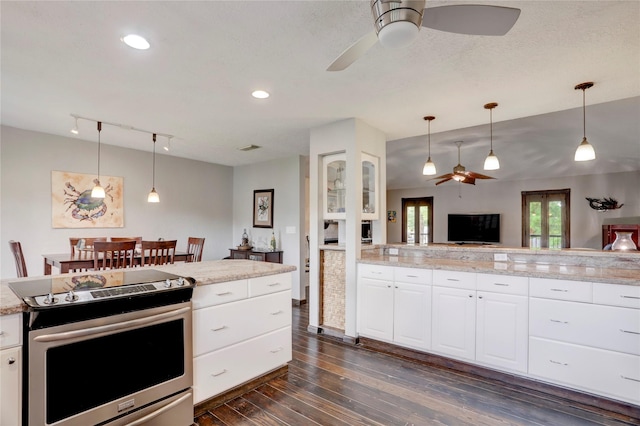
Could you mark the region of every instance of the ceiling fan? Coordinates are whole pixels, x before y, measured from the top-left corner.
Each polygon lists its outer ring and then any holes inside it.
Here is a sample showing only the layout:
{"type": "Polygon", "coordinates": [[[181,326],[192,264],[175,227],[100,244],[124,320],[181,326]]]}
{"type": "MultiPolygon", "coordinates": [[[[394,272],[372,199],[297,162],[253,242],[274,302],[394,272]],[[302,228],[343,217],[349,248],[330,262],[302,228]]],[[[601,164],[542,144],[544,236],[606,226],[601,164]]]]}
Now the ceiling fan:
{"type": "Polygon", "coordinates": [[[521,9],[488,5],[450,5],[434,7],[425,9],[426,0],[371,0],[371,9],[374,20],[375,30],[361,38],[348,48],[328,67],[326,71],[342,71],[362,56],[379,41],[385,47],[403,47],[408,45],[417,38],[421,26],[442,31],[462,34],[498,36],[506,34],[516,22],[520,14],[521,9]]]}
{"type": "Polygon", "coordinates": [[[470,171],[466,171],[465,167],[461,165],[460,160],[460,148],[463,142],[464,141],[456,141],[455,144],[457,145],[458,153],[458,163],[453,169],[453,173],[445,174],[431,179],[431,180],[442,179],[435,184],[437,185],[441,184],[450,180],[455,180],[461,183],[463,183],[475,185],[475,179],[494,179],[493,177],[470,171]]]}

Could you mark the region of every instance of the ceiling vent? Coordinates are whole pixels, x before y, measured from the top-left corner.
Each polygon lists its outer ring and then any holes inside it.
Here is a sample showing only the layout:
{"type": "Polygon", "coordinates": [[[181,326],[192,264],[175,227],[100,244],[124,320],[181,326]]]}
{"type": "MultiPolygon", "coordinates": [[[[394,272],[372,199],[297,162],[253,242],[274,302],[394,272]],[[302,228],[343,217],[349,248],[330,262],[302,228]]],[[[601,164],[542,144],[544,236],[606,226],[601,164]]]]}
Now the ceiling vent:
{"type": "Polygon", "coordinates": [[[239,148],[238,149],[238,150],[243,151],[250,151],[255,150],[261,148],[260,146],[254,145],[252,144],[247,146],[239,148]]]}

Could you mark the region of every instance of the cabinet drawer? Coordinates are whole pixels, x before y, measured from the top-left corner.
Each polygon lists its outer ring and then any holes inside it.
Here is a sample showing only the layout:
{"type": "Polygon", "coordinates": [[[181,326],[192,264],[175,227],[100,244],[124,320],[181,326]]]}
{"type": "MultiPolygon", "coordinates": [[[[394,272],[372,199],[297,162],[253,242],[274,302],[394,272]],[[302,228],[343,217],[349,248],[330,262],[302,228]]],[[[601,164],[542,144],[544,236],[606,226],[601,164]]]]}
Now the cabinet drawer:
{"type": "Polygon", "coordinates": [[[229,347],[194,358],[194,403],[200,402],[224,392],[231,388],[258,377],[289,362],[292,358],[292,348],[291,326],[255,338],[229,347]]]}
{"type": "Polygon", "coordinates": [[[247,298],[248,296],[247,280],[239,280],[207,285],[197,286],[194,290],[192,301],[194,310],[200,309],[208,306],[212,306],[247,298]]]}
{"type": "Polygon", "coordinates": [[[394,278],[395,282],[399,282],[415,284],[432,285],[432,270],[430,269],[415,268],[399,267],[394,267],[394,278]]]}
{"type": "Polygon", "coordinates": [[[4,315],[0,317],[0,349],[3,348],[19,345],[21,344],[21,332],[22,314],[12,314],[10,315],[4,315]]]}
{"type": "Polygon", "coordinates": [[[193,352],[196,356],[231,345],[267,332],[291,325],[292,312],[290,291],[286,291],[207,308],[194,311],[193,316],[193,352]]]}
{"type": "Polygon", "coordinates": [[[476,290],[476,273],[442,270],[433,270],[433,283],[434,285],[472,290],[476,290]]]}
{"type": "Polygon", "coordinates": [[[562,280],[541,278],[529,278],[530,285],[529,294],[533,297],[537,297],[553,299],[586,302],[592,302],[592,285],[590,282],[562,280]]]}
{"type": "Polygon", "coordinates": [[[494,292],[506,294],[521,295],[525,296],[528,295],[529,280],[528,277],[515,276],[495,274],[485,274],[479,273],[477,276],[477,290],[481,291],[494,292]]]}
{"type": "Polygon", "coordinates": [[[531,337],[529,344],[529,374],[546,379],[552,382],[569,385],[583,390],[618,399],[636,404],[640,404],[640,357],[616,352],[531,337]]]}
{"type": "MultiPolygon", "coordinates": [[[[290,290],[292,282],[291,275],[289,272],[284,274],[280,274],[258,277],[249,279],[249,297],[253,297],[285,290],[290,290]]],[[[290,305],[291,301],[289,301],[290,305]]]]}
{"type": "Polygon", "coordinates": [[[530,298],[530,335],[534,336],[632,354],[640,356],[640,311],[634,309],[534,298],[530,298]]]}
{"type": "Polygon", "coordinates": [[[0,351],[0,425],[13,426],[21,425],[22,401],[22,347],[14,347],[6,349],[0,351]]]}
{"type": "Polygon", "coordinates": [[[392,281],[394,278],[394,268],[389,266],[385,266],[369,264],[358,264],[359,273],[360,277],[365,278],[369,278],[381,280],[392,281]]]}
{"type": "Polygon", "coordinates": [[[598,283],[593,283],[593,302],[600,304],[617,306],[640,309],[640,286],[621,285],[598,283]]]}

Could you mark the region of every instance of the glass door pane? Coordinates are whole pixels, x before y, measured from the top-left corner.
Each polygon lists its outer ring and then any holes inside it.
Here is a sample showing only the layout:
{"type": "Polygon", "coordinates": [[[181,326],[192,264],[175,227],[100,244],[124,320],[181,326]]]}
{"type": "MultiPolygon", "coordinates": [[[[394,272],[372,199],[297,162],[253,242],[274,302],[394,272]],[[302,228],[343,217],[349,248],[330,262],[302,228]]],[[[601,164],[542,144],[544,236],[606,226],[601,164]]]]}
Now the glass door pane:
{"type": "Polygon", "coordinates": [[[407,243],[415,243],[415,206],[406,206],[406,233],[407,243]]]}
{"type": "Polygon", "coordinates": [[[562,237],[563,235],[563,231],[562,227],[563,223],[562,216],[563,202],[558,200],[548,201],[548,222],[549,248],[555,249],[559,249],[563,247],[562,237]]]}
{"type": "Polygon", "coordinates": [[[419,206],[419,211],[417,228],[420,230],[420,244],[429,244],[429,230],[428,226],[429,222],[429,210],[428,206],[419,206]]]}
{"type": "Polygon", "coordinates": [[[529,202],[529,247],[534,248],[541,248],[541,239],[543,234],[542,227],[542,201],[536,201],[534,202],[529,202]]]}

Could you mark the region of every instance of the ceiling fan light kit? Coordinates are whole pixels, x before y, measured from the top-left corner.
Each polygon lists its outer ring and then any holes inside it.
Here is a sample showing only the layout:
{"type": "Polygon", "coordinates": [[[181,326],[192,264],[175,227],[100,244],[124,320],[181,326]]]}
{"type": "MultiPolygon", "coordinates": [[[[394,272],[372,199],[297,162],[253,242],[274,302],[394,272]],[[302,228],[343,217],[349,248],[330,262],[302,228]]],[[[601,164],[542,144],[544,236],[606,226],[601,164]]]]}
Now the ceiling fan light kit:
{"type": "Polygon", "coordinates": [[[430,152],[430,122],[436,118],[433,116],[425,116],[424,118],[428,123],[428,158],[424,165],[423,170],[423,175],[435,175],[437,172],[435,165],[431,159],[430,152]]]}
{"type": "Polygon", "coordinates": [[[595,151],[592,145],[587,141],[586,134],[586,118],[585,93],[586,89],[593,87],[594,83],[592,82],[587,82],[576,85],[574,89],[583,91],[583,137],[582,141],[577,148],[574,157],[574,161],[578,162],[594,160],[596,158],[595,151]]]}
{"type": "Polygon", "coordinates": [[[499,105],[495,103],[488,103],[484,105],[484,109],[489,109],[490,113],[490,153],[486,158],[484,164],[484,170],[498,170],[500,167],[499,161],[497,157],[494,153],[492,147],[492,110],[499,105]]]}
{"type": "Polygon", "coordinates": [[[466,171],[466,168],[461,164],[460,157],[460,148],[463,142],[463,141],[455,141],[458,151],[458,163],[453,169],[453,173],[450,173],[433,178],[434,179],[440,179],[440,181],[436,182],[436,186],[441,184],[450,180],[454,180],[461,183],[476,185],[475,184],[476,179],[494,179],[493,177],[481,174],[476,172],[470,171],[466,171]]]}
{"type": "Polygon", "coordinates": [[[424,0],[413,1],[393,2],[386,0],[371,0],[371,10],[374,20],[374,26],[380,43],[383,47],[392,48],[400,48],[408,46],[417,39],[422,21],[425,2],[424,0]]]}

